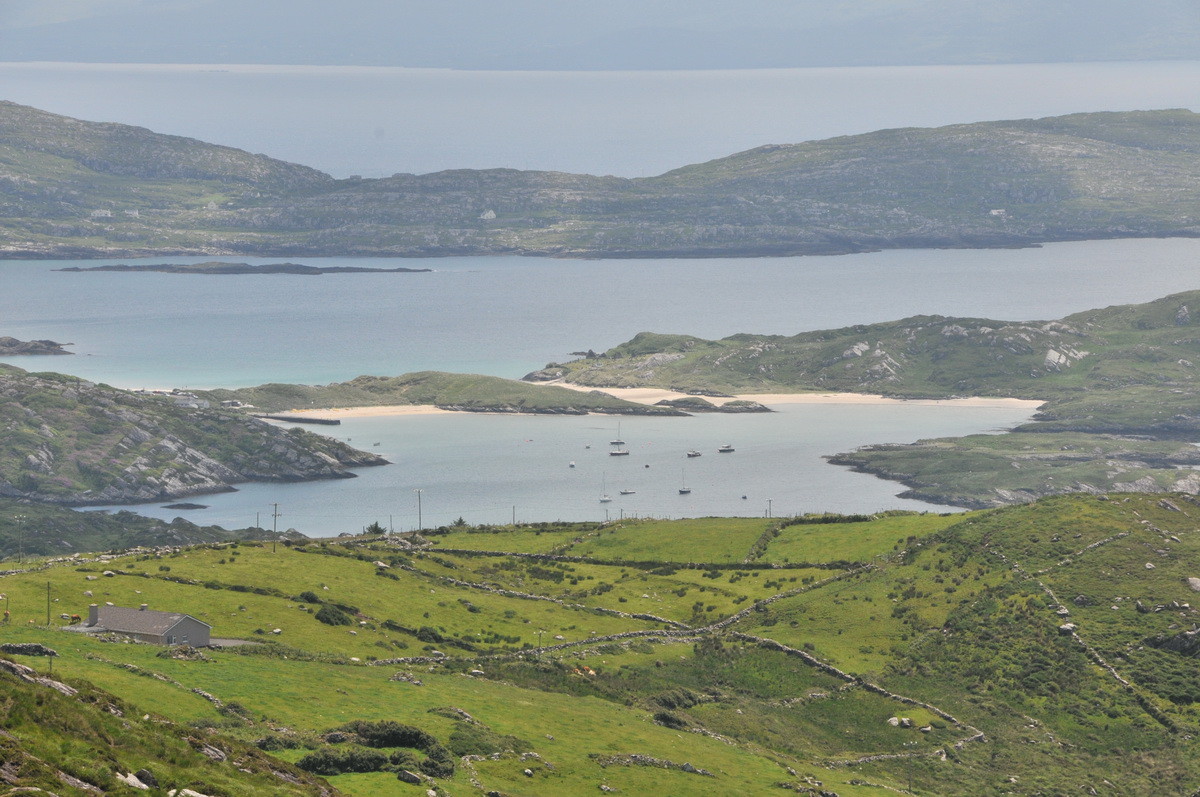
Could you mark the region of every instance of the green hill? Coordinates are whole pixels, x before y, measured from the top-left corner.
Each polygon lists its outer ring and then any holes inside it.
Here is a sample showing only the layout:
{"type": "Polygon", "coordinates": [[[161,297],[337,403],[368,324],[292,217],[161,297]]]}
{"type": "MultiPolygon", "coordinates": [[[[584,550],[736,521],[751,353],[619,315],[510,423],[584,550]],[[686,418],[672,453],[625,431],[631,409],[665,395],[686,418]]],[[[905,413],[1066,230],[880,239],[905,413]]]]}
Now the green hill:
{"type": "Polygon", "coordinates": [[[157,254],[358,255],[421,256],[512,253],[580,257],[651,257],[831,254],[888,248],[1012,246],[1059,240],[1200,234],[1200,115],[1184,110],[1080,114],[1062,117],[890,130],[799,144],[770,145],[652,177],[635,179],[504,169],[462,170],[374,179],[336,180],[314,170],[227,148],[121,125],[79,121],[4,102],[0,112],[0,214],[7,256],[131,256],[157,254]]]}
{"type": "MultiPolygon", "coordinates": [[[[244,542],[72,562],[0,576],[13,613],[2,640],[55,647],[54,677],[117,694],[127,719],[151,713],[226,751],[251,742],[271,756],[323,774],[336,789],[350,795],[469,794],[580,795],[600,792],[682,794],[997,794],[1189,794],[1199,786],[1200,679],[1194,664],[1200,505],[1188,496],[1059,496],[1022,506],[947,516],[895,513],[878,516],[660,521],[437,529],[398,538],[364,537],[270,547],[244,542]],[[195,653],[104,641],[57,630],[59,613],[78,614],[97,600],[186,612],[214,626],[214,635],[252,640],[260,644],[195,653]]],[[[157,767],[125,755],[70,774],[95,784],[118,768],[157,767]]],[[[48,767],[66,768],[67,745],[43,744],[35,754],[48,767]]],[[[205,793],[270,793],[253,765],[243,787],[205,793]]],[[[23,744],[40,731],[10,724],[5,728],[23,744]]]]}
{"type": "Polygon", "coordinates": [[[445,409],[482,412],[511,412],[577,415],[591,413],[656,415],[684,415],[680,410],[667,407],[649,406],[616,398],[599,391],[579,391],[556,386],[535,386],[521,381],[483,375],[425,371],[393,377],[360,376],[350,381],[317,386],[275,383],[231,390],[198,391],[198,395],[217,401],[239,401],[260,410],[273,411],[303,409],[396,405],[434,405],[445,409]]]}

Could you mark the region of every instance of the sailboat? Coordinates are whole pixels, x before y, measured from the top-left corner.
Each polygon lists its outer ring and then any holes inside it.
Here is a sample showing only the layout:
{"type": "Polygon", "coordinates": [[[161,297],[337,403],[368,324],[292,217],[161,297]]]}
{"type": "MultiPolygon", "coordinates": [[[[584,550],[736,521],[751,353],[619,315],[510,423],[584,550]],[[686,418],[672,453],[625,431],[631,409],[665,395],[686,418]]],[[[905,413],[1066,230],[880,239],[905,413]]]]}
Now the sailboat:
{"type": "Polygon", "coordinates": [[[685,473],[681,471],[681,486],[678,491],[680,495],[690,494],[691,488],[686,486],[686,480],[685,473]]]}
{"type": "Polygon", "coordinates": [[[610,445],[622,446],[626,443],[621,439],[620,428],[620,421],[618,421],[617,437],[614,440],[610,441],[610,445]]]}
{"type": "Polygon", "coordinates": [[[602,475],[602,491],[598,501],[601,503],[610,503],[613,499],[607,494],[606,487],[606,480],[604,475],[602,475]]]}

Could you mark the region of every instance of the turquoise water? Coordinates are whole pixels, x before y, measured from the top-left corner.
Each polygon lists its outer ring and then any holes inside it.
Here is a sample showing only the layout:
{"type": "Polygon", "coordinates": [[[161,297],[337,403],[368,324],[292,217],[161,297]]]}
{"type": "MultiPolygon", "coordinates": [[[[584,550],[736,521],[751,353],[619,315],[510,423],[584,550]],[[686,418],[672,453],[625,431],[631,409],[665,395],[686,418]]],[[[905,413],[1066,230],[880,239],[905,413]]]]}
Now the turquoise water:
{"type": "MultiPolygon", "coordinates": [[[[211,276],[54,272],[67,263],[0,262],[0,334],[74,342],[75,356],[10,358],[9,362],[31,370],[58,370],[124,387],[249,385],[270,381],[321,383],[366,374],[390,375],[427,368],[517,376],[585,348],[606,349],[645,329],[720,337],[742,331],[782,334],[931,313],[1016,320],[1049,319],[1095,307],[1147,300],[1199,286],[1200,240],[1170,239],[1070,243],[1023,250],[913,250],[825,258],[665,261],[557,261],[526,258],[459,258],[409,263],[437,269],[432,273],[334,276],[211,276]]],[[[357,479],[287,485],[244,485],[238,492],[199,499],[212,508],[183,514],[196,522],[246,526],[280,502],[284,525],[311,534],[341,533],[390,517],[398,529],[417,524],[414,489],[423,489],[424,524],[496,522],[518,520],[598,519],[623,512],[664,516],[723,514],[761,515],[771,498],[777,515],[798,511],[869,511],[889,507],[937,508],[894,497],[903,487],[828,465],[820,457],[857,446],[1006,428],[1025,420],[1029,412],[948,406],[792,406],[769,415],[624,420],[622,433],[635,453],[626,459],[606,456],[615,421],[605,418],[475,416],[464,414],[350,420],[329,431],[396,464],[363,470],[357,479]],[[717,455],[715,446],[728,441],[738,448],[733,455],[717,455]],[[694,492],[679,497],[678,485],[685,476],[694,492]],[[610,505],[597,502],[604,485],[615,499],[610,505]],[[692,447],[706,452],[698,461],[682,457],[692,447]],[[625,486],[638,492],[623,499],[616,493],[625,486]]],[[[330,258],[318,262],[390,265],[395,262],[330,258]]],[[[138,507],[149,514],[173,518],[179,511],[138,507]]]]}
{"type": "MultiPolygon", "coordinates": [[[[583,349],[605,350],[644,330],[721,337],[741,332],[783,334],[933,313],[1012,320],[1050,319],[1099,306],[1151,300],[1172,292],[1200,287],[1200,239],[1167,239],[1066,243],[1028,249],[978,250],[908,250],[833,257],[679,260],[555,260],[531,258],[456,258],[402,261],[406,266],[434,268],[432,273],[331,275],[211,276],[142,273],[59,273],[52,269],[92,262],[0,261],[0,335],[74,342],[75,356],[12,358],[12,363],[31,370],[62,370],[124,388],[244,386],[269,382],[327,383],[366,374],[389,375],[428,369],[517,377],[583,349]]],[[[302,262],[393,267],[395,260],[306,257],[302,262]]],[[[193,263],[203,258],[155,258],[193,263]]]]}
{"type": "Polygon", "coordinates": [[[953,509],[895,497],[901,486],[824,463],[822,456],[872,442],[907,442],[918,437],[955,435],[1009,427],[1028,418],[1029,410],[903,404],[899,405],[780,405],[774,414],[666,418],[622,418],[620,433],[631,453],[627,458],[608,456],[617,421],[606,417],[489,416],[453,414],[345,420],[332,435],[387,457],[394,465],[362,469],[356,479],[296,484],[249,484],[235,492],[191,499],[210,508],[184,512],[153,506],[137,507],[140,513],[168,519],[182,514],[194,522],[240,528],[258,522],[270,529],[272,504],[279,503],[279,529],[294,528],[311,536],[355,532],[374,521],[400,529],[450,524],[460,516],[469,523],[568,520],[601,520],[626,516],[683,517],[718,515],[762,516],[769,507],[778,516],[811,511],[861,512],[892,508],[949,512],[953,509]],[[729,442],[736,452],[718,455],[715,448],[729,442]],[[686,459],[686,450],[702,450],[700,458],[686,459]],[[686,482],[693,492],[681,496],[677,490],[686,482]],[[421,489],[421,515],[419,519],[416,490],[421,489]],[[602,490],[614,500],[600,504],[602,490]],[[620,489],[636,490],[633,495],[620,496],[620,489]]]}

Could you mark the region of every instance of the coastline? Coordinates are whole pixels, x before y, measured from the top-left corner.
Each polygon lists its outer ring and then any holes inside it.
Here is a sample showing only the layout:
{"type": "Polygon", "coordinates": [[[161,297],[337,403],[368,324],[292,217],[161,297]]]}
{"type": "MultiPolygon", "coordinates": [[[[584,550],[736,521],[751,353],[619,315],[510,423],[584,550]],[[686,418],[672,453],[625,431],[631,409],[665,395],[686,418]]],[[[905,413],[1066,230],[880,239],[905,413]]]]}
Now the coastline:
{"type": "MultiPolygon", "coordinates": [[[[976,407],[1019,408],[1034,409],[1044,404],[1044,400],[1034,400],[1000,397],[971,397],[947,399],[903,399],[873,394],[827,392],[823,393],[782,393],[742,394],[729,397],[702,396],[715,405],[721,405],[734,400],[756,401],[766,406],[784,404],[881,404],[944,405],[976,407]]],[[[549,384],[580,391],[600,390],[613,396],[638,403],[653,404],[659,401],[692,397],[688,394],[659,388],[597,388],[560,381],[549,384]]]]}
{"type": "MultiPolygon", "coordinates": [[[[719,405],[736,400],[756,401],[766,406],[788,404],[824,404],[879,405],[888,404],[939,405],[988,408],[1027,408],[1032,410],[1041,406],[1045,401],[999,397],[973,397],[946,399],[907,399],[860,393],[773,393],[769,394],[745,394],[729,397],[703,397],[714,404],[719,405]]],[[[449,414],[455,412],[432,405],[379,405],[371,406],[286,411],[278,415],[293,415],[299,418],[335,419],[441,414],[449,414]]],[[[641,404],[652,405],[659,401],[689,397],[688,394],[657,388],[605,388],[601,391],[616,397],[641,404]]],[[[599,388],[564,382],[553,382],[557,386],[588,393],[599,388]]]]}

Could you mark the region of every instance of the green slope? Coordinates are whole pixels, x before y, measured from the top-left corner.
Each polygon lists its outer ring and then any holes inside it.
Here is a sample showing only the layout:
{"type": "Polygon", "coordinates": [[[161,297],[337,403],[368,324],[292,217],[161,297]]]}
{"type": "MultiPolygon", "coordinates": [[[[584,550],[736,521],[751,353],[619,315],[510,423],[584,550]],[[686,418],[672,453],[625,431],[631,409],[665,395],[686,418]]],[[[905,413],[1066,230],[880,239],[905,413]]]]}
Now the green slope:
{"type": "MultiPolygon", "coordinates": [[[[56,677],[87,680],[131,703],[127,716],[152,713],[199,730],[217,747],[252,741],[275,757],[325,771],[352,758],[374,771],[328,775],[338,790],[363,795],[488,792],[534,795],[594,794],[601,785],[627,793],[821,793],[876,796],[900,788],[916,794],[1191,793],[1200,783],[1195,737],[1200,727],[1200,686],[1191,639],[1200,506],[1188,496],[1061,496],[1024,506],[947,516],[893,513],[877,518],[824,516],[763,520],[641,521],[431,530],[403,541],[369,537],[271,547],[245,542],[58,565],[0,577],[14,612],[3,638],[57,647],[56,677]],[[214,625],[216,634],[261,641],[262,645],[205,652],[204,658],[167,655],[154,646],[106,643],[44,627],[47,581],[58,612],[80,613],[90,600],[186,611],[214,625]],[[394,770],[411,769],[425,782],[407,786],[394,770]]],[[[51,748],[42,760],[61,768],[62,757],[51,748]]]]}
{"type": "Polygon", "coordinates": [[[424,371],[393,377],[361,376],[347,382],[316,386],[278,383],[231,390],[200,391],[198,394],[216,401],[236,400],[260,410],[273,411],[301,409],[396,405],[430,405],[462,411],[573,414],[601,413],[620,414],[683,415],[681,411],[666,407],[648,406],[616,398],[598,391],[583,392],[556,386],[536,386],[520,381],[482,375],[424,371]]]}

